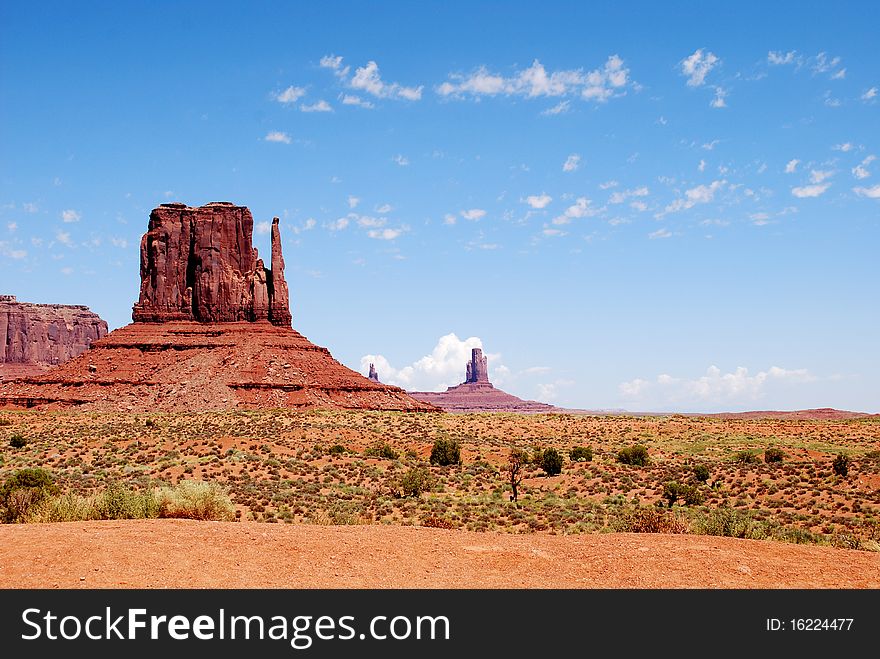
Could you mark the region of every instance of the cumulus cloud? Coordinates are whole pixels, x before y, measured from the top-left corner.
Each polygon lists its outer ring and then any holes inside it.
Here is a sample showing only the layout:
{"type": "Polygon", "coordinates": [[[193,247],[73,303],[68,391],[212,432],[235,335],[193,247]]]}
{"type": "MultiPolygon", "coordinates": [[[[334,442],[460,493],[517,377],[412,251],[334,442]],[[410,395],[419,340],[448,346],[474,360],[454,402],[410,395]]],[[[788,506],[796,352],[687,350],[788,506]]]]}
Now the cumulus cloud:
{"type": "Polygon", "coordinates": [[[693,378],[683,378],[662,374],[651,380],[639,378],[618,385],[619,394],[632,401],[639,402],[653,408],[678,409],[703,409],[707,406],[752,404],[767,395],[772,388],[813,382],[819,380],[806,369],[786,369],[775,366],[750,376],[748,368],[740,367],[729,373],[724,373],[714,365],[708,368],[704,376],[693,378]]]}
{"type": "Polygon", "coordinates": [[[289,144],[291,143],[291,139],[290,135],[285,132],[279,131],[271,131],[264,137],[264,141],[271,142],[289,144]]]}
{"type": "MultiPolygon", "coordinates": [[[[430,353],[408,365],[398,368],[392,365],[386,357],[380,354],[368,354],[361,358],[361,372],[365,374],[369,373],[369,364],[374,363],[382,382],[398,386],[408,390],[441,391],[464,381],[466,363],[470,360],[472,348],[483,348],[482,340],[478,337],[471,337],[461,340],[454,332],[440,337],[430,353]]],[[[490,379],[495,379],[494,375],[502,366],[500,355],[487,353],[490,379]]]]}
{"type": "Polygon", "coordinates": [[[714,98],[710,102],[710,106],[714,108],[721,108],[728,107],[725,100],[727,96],[728,91],[719,86],[714,87],[715,94],[714,98]]]}
{"type": "Polygon", "coordinates": [[[63,222],[68,223],[78,222],[81,218],[81,213],[75,210],[71,209],[66,209],[61,212],[61,218],[63,222]]]}
{"type": "Polygon", "coordinates": [[[306,94],[306,89],[302,87],[290,86],[282,91],[275,94],[274,97],[279,103],[286,104],[293,104],[295,103],[306,94]]]}
{"type": "Polygon", "coordinates": [[[368,235],[370,238],[382,240],[394,240],[402,234],[404,230],[400,228],[395,229],[391,228],[384,228],[380,229],[373,229],[368,231],[368,235]]]}
{"type": "Polygon", "coordinates": [[[800,58],[797,56],[796,51],[789,51],[785,53],[773,51],[769,51],[767,60],[770,65],[785,65],[798,63],[800,58]]]}
{"type": "Polygon", "coordinates": [[[657,214],[657,218],[667,214],[689,209],[699,204],[703,204],[711,202],[718,191],[724,188],[727,184],[727,180],[716,180],[709,184],[702,184],[685,191],[685,196],[677,199],[665,207],[662,213],[657,214]]]}
{"type": "Polygon", "coordinates": [[[854,187],[853,190],[857,195],[866,197],[874,199],[880,199],[880,184],[874,186],[869,188],[861,187],[854,187]]]}
{"type": "Polygon", "coordinates": [[[820,183],[825,180],[829,178],[833,175],[834,171],[822,170],[811,170],[810,179],[811,183],[820,183]]]}
{"type": "Polygon", "coordinates": [[[368,109],[371,109],[375,107],[373,103],[363,99],[361,97],[353,95],[343,94],[342,97],[342,103],[345,105],[351,105],[360,107],[368,109]]]}
{"type": "Polygon", "coordinates": [[[546,194],[545,192],[540,195],[531,195],[526,198],[526,202],[531,208],[536,209],[544,209],[552,201],[552,197],[546,194]]]}
{"type": "Polygon", "coordinates": [[[342,67],[343,57],[330,54],[321,58],[320,65],[323,68],[327,68],[331,70],[339,77],[346,77],[350,69],[348,66],[342,67]]]}
{"type": "Polygon", "coordinates": [[[379,98],[401,99],[413,101],[421,99],[423,86],[413,87],[403,86],[397,83],[387,83],[382,80],[377,62],[371,60],[365,66],[357,68],[349,83],[351,87],[379,98]]]}
{"type": "Polygon", "coordinates": [[[352,195],[349,195],[347,200],[349,208],[354,209],[359,204],[360,200],[361,199],[357,197],[352,195]]]}
{"type": "Polygon", "coordinates": [[[483,209],[475,208],[461,211],[460,214],[464,219],[472,221],[477,221],[484,217],[488,213],[483,209]]]}
{"type": "Polygon", "coordinates": [[[578,169],[582,157],[578,154],[570,154],[567,158],[563,165],[562,170],[565,172],[572,172],[578,169]]]}
{"type": "Polygon", "coordinates": [[[869,155],[861,161],[862,162],[851,170],[854,177],[860,180],[869,177],[870,173],[867,168],[877,157],[873,155],[869,155]]]}
{"type": "Polygon", "coordinates": [[[831,183],[824,183],[820,184],[816,184],[792,188],[792,193],[795,197],[802,198],[813,198],[822,195],[830,187],[831,183]]]}
{"type": "Polygon", "coordinates": [[[307,113],[314,112],[332,112],[333,110],[329,103],[324,100],[320,100],[311,104],[304,104],[300,105],[300,110],[307,113]]]}
{"type": "MultiPolygon", "coordinates": [[[[448,79],[435,89],[441,97],[458,99],[491,96],[520,96],[525,98],[579,96],[585,100],[603,102],[616,95],[621,94],[629,81],[629,70],[625,67],[624,62],[618,55],[610,55],[602,67],[586,72],[582,69],[561,70],[548,72],[536,58],[531,66],[506,77],[489,71],[487,67],[481,66],[469,74],[451,74],[448,79]]],[[[568,106],[561,103],[546,114],[557,114],[566,110],[568,106]]]]}
{"type": "Polygon", "coordinates": [[[578,197],[574,204],[570,205],[563,213],[552,220],[553,225],[565,225],[570,223],[575,219],[579,219],[585,217],[591,217],[596,215],[602,211],[602,209],[593,208],[589,199],[585,197],[578,197]]]}
{"type": "Polygon", "coordinates": [[[691,55],[684,59],[680,62],[681,74],[688,77],[687,86],[703,86],[706,76],[710,73],[712,69],[720,63],[720,59],[712,53],[699,48],[691,55]]]}
{"type": "Polygon", "coordinates": [[[791,159],[787,164],[785,168],[785,173],[795,173],[798,166],[801,160],[795,159],[791,159]]]}
{"type": "Polygon", "coordinates": [[[410,163],[409,159],[401,154],[397,154],[392,157],[392,161],[400,166],[404,167],[409,165],[410,163]]]}

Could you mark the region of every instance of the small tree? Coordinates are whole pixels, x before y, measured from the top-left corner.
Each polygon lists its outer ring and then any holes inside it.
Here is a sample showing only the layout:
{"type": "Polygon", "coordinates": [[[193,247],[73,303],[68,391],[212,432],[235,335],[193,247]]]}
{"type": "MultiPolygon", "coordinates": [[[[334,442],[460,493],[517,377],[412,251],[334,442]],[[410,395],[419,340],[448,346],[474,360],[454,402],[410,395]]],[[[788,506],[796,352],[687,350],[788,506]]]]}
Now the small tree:
{"type": "Polygon", "coordinates": [[[540,465],[549,477],[561,473],[563,464],[563,459],[561,455],[556,449],[551,447],[543,451],[540,465]]]}
{"type": "Polygon", "coordinates": [[[775,447],[771,447],[766,449],[764,453],[764,457],[765,463],[779,463],[784,461],[785,453],[780,449],[775,447]]]}
{"type": "Polygon", "coordinates": [[[512,493],[511,499],[514,503],[518,501],[518,487],[523,479],[523,472],[524,466],[529,462],[529,456],[525,451],[515,448],[511,450],[508,458],[508,462],[504,470],[507,474],[512,493]]]}
{"type": "Polygon", "coordinates": [[[618,461],[624,464],[639,466],[645,466],[648,462],[648,449],[642,445],[638,444],[622,449],[618,452],[618,461]]]}
{"type": "Polygon", "coordinates": [[[833,472],[837,475],[844,478],[847,477],[850,463],[850,458],[846,455],[842,453],[837,454],[837,455],[832,463],[833,472]]]}
{"type": "Polygon", "coordinates": [[[697,481],[705,483],[710,476],[710,472],[707,466],[703,464],[698,464],[693,467],[693,471],[694,477],[697,481]]]}
{"type": "Polygon", "coordinates": [[[16,449],[23,448],[27,444],[27,440],[20,434],[16,433],[10,437],[9,446],[16,449]]]}
{"type": "Polygon", "coordinates": [[[430,457],[430,464],[435,465],[446,466],[461,463],[460,446],[458,442],[454,440],[445,438],[439,438],[434,443],[430,457]]]}
{"type": "Polygon", "coordinates": [[[569,453],[569,457],[572,462],[591,461],[593,457],[593,451],[592,447],[577,446],[571,449],[569,453]]]}

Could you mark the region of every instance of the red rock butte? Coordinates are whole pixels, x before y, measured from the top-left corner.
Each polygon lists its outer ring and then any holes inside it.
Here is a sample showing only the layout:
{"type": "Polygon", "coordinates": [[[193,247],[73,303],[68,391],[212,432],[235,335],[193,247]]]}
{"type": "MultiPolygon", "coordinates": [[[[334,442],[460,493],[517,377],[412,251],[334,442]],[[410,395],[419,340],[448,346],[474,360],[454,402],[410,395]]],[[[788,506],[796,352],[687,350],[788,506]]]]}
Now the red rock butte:
{"type": "Polygon", "coordinates": [[[61,408],[74,406],[90,410],[165,411],[224,409],[317,408],[417,411],[439,411],[431,404],[413,399],[402,389],[373,381],[336,361],[327,349],[314,344],[292,328],[278,217],[271,224],[271,268],[266,268],[252,244],[253,219],[249,209],[226,202],[217,202],[196,208],[177,203],[161,205],[151,212],[148,229],[140,245],[141,288],[132,315],[134,322],[91,343],[90,349],[69,361],[42,374],[0,383],[0,406],[61,408]]]}
{"type": "Polygon", "coordinates": [[[465,382],[456,386],[447,388],[446,392],[408,392],[413,398],[433,405],[450,412],[499,412],[538,413],[561,412],[559,408],[541,402],[524,400],[494,387],[488,379],[488,361],[480,348],[473,348],[471,359],[466,364],[465,382]]]}

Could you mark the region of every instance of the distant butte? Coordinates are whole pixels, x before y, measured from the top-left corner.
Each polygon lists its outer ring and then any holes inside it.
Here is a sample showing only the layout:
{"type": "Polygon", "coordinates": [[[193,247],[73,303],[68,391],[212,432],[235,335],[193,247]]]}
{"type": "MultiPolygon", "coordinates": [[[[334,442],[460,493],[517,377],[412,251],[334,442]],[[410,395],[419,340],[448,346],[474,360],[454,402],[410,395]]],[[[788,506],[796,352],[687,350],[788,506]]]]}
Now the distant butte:
{"type": "Polygon", "coordinates": [[[526,401],[494,387],[488,379],[488,361],[480,348],[473,348],[471,358],[466,364],[465,382],[454,387],[450,387],[444,392],[409,392],[409,395],[416,399],[436,406],[446,411],[455,412],[497,412],[540,413],[561,412],[566,411],[554,406],[534,401],[526,401]]]}
{"type": "Polygon", "coordinates": [[[91,410],[172,411],[227,409],[321,408],[418,411],[439,411],[431,404],[413,399],[404,390],[369,379],[337,362],[327,349],[313,344],[292,328],[288,288],[285,278],[278,217],[271,224],[271,263],[268,269],[252,245],[253,217],[247,208],[222,201],[195,208],[179,203],[161,205],[151,212],[148,229],[141,242],[140,259],[141,286],[138,300],[133,307],[133,322],[92,343],[90,349],[68,362],[42,374],[0,384],[0,407],[78,407],[91,410]]]}
{"type": "Polygon", "coordinates": [[[0,295],[0,380],[8,380],[38,374],[67,361],[85,352],[93,342],[107,335],[108,331],[107,323],[85,305],[39,304],[19,302],[14,295],[0,295]]]}

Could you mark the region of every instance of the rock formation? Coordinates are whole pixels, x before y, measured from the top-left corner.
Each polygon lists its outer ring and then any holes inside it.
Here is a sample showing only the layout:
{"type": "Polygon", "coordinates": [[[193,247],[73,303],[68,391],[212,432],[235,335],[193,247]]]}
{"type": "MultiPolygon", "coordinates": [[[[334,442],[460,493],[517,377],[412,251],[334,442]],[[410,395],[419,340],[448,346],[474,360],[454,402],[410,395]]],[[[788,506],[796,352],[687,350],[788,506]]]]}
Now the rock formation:
{"type": "Polygon", "coordinates": [[[217,202],[195,209],[182,204],[163,204],[151,212],[148,229],[141,242],[141,287],[138,301],[133,307],[134,322],[94,342],[88,352],[46,373],[0,384],[0,407],[79,407],[96,410],[167,411],[325,407],[334,408],[415,411],[439,411],[433,405],[413,399],[404,390],[369,379],[337,362],[327,349],[313,344],[292,328],[278,219],[271,226],[272,268],[267,270],[252,244],[253,217],[246,207],[217,202]]]}
{"type": "Polygon", "coordinates": [[[454,412],[503,412],[536,413],[561,412],[562,410],[553,406],[535,401],[526,401],[494,387],[489,380],[487,357],[483,356],[481,348],[473,348],[471,358],[466,364],[466,373],[465,382],[459,385],[447,388],[446,392],[407,392],[415,399],[432,404],[444,410],[454,412]]]}
{"type": "Polygon", "coordinates": [[[107,323],[85,306],[71,305],[36,304],[20,302],[12,295],[0,295],[0,377],[7,379],[40,372],[49,367],[63,363],[87,351],[92,343],[108,334],[107,323]]]}
{"type": "Polygon", "coordinates": [[[272,324],[290,327],[291,319],[277,217],[273,219],[271,234],[272,264],[268,270],[252,245],[253,219],[248,208],[225,202],[214,202],[195,208],[179,203],[162,204],[151,212],[147,234],[141,239],[140,254],[141,287],[139,301],[133,306],[133,321],[138,322],[160,322],[190,320],[204,323],[269,320],[272,324]]]}
{"type": "Polygon", "coordinates": [[[368,379],[376,382],[380,382],[377,372],[373,363],[369,363],[369,372],[368,379]]]}

